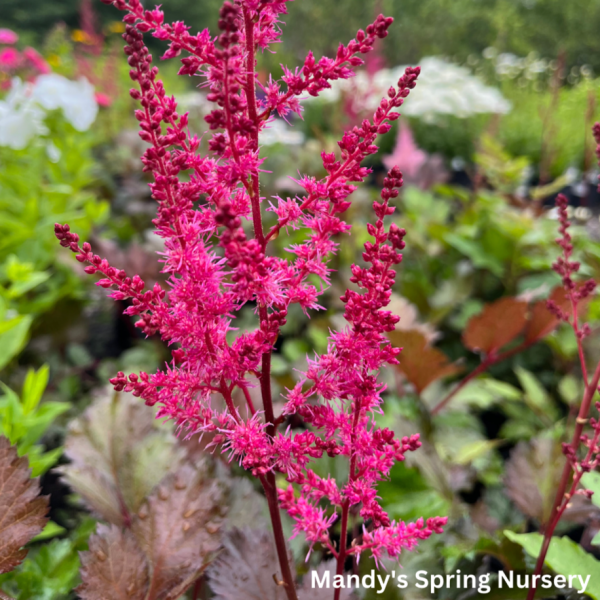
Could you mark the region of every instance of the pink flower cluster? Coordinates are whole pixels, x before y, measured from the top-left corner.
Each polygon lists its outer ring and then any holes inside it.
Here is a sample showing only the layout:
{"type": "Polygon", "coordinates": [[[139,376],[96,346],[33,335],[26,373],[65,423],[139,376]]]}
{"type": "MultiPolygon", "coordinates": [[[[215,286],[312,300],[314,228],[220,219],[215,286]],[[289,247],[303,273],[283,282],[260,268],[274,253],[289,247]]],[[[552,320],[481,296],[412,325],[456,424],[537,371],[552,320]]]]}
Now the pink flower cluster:
{"type": "Polygon", "coordinates": [[[71,249],[88,273],[102,273],[99,285],[112,289],[112,298],[129,302],[126,314],[136,318],[136,325],[147,335],[159,334],[172,348],[172,362],[156,374],[118,375],[111,380],[116,390],[131,391],[188,431],[213,432],[213,441],[263,481],[268,495],[274,488],[274,472],[283,473],[291,486],[278,492],[280,504],[296,520],[296,531],[304,532],[310,544],[323,543],[343,565],[345,555],[370,550],[377,559],[385,552],[392,557],[443,528],[445,517],[409,525],[392,522],[379,503],[376,483],[387,477],[394,463],[421,446],[417,435],[398,439],[391,430],[377,428],[373,415],[381,411],[383,386],[377,379],[383,365],[397,363],[397,352],[385,337],[399,319],[387,310],[405,232],[392,223],[387,229],[383,221],[391,214],[403,178],[396,167],[389,172],[374,210],[377,220],[367,228],[373,240],[364,245],[364,266],[352,266],[354,288],[342,296],[348,328],[331,334],[327,353],[312,359],[302,379],[287,395],[284,415],[274,415],[270,377],[271,353],[291,304],[298,304],[306,312],[321,309],[317,301],[329,284],[329,260],[338,249],[337,235],[351,231],[343,216],[350,205],[349,196],[371,171],[361,163],[377,151],[377,136],[388,132],[404,99],[415,85],[420,69],[411,67],[387,93],[372,118],[346,132],[339,143],[340,153],[322,154],[325,177],[301,176],[297,181],[305,192],[297,198],[275,199],[271,206],[273,226],[265,229],[259,178],[262,161],[257,136],[274,115],[301,114],[301,95],[317,95],[338,78],[349,78],[378,38],[384,38],[393,19],[380,16],[333,57],[317,59],[310,53],[301,69],[285,69],[281,81],[270,80],[261,101],[256,96],[255,53],[279,40],[279,16],[286,11],[286,0],[239,0],[224,3],[220,13],[218,38],[213,39],[207,30],[193,36],[182,22],[166,24],[161,9],[145,10],[139,0],[102,0],[126,12],[125,50],[136,87],[129,93],[141,106],[136,112],[142,139],[150,145],[141,158],[146,172],[153,174],[152,193],[159,205],[154,225],[164,242],[163,271],[169,275],[167,290],[156,284],[148,290],[142,280],[108,264],[64,225],[56,225],[56,234],[62,245],[71,249]],[[199,155],[200,139],[187,131],[188,115],[178,113],[176,99],[167,95],[142,36],[147,32],[170,44],[163,58],[182,56],[180,74],[203,76],[215,107],[206,118],[210,132],[208,156],[199,155]],[[351,473],[344,484],[317,476],[309,464],[325,454],[348,459],[351,473]],[[304,229],[305,241],[289,246],[290,260],[268,254],[266,245],[288,227],[304,229]],[[231,344],[226,335],[234,329],[236,315],[247,303],[254,303],[261,324],[253,331],[240,332],[231,344]],[[346,550],[348,511],[358,509],[365,522],[364,533],[346,550]],[[253,377],[259,379],[264,411],[256,411],[248,391],[253,377]],[[308,429],[276,431],[290,414],[302,419],[308,429]],[[342,544],[336,550],[329,530],[341,517],[342,544]],[[231,395],[238,388],[247,400],[247,409],[238,411],[231,395]],[[215,397],[222,397],[227,410],[219,409],[215,397]]]}
{"type": "Polygon", "coordinates": [[[6,46],[0,49],[0,71],[12,75],[23,72],[27,75],[32,76],[49,73],[50,67],[40,54],[33,48],[27,47],[21,52],[13,47],[19,39],[16,33],[8,29],[0,28],[0,46],[6,46]]]}

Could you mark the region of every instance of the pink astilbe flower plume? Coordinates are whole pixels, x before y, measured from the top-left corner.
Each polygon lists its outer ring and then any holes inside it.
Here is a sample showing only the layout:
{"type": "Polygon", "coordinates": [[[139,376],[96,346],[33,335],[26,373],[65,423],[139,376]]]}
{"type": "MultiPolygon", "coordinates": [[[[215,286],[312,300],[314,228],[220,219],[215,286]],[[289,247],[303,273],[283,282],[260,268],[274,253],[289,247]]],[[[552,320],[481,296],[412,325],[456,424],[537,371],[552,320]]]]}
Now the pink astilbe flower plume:
{"type": "Polygon", "coordinates": [[[420,68],[409,68],[381,101],[372,118],[346,132],[339,142],[339,154],[321,154],[326,177],[301,176],[297,181],[305,193],[294,199],[275,198],[268,204],[277,221],[269,230],[264,228],[259,182],[261,166],[258,137],[273,117],[301,113],[301,95],[317,95],[335,79],[351,77],[377,39],[385,38],[393,19],[380,16],[346,45],[340,45],[335,57],[316,59],[311,52],[301,68],[285,69],[280,82],[269,78],[262,101],[256,98],[255,54],[280,40],[279,17],[286,12],[286,1],[242,0],[223,3],[218,24],[221,33],[214,39],[207,30],[193,36],[182,22],[166,23],[161,9],[146,10],[139,0],[102,0],[126,12],[125,50],[135,86],[129,93],[141,106],[136,112],[142,139],[149,144],[142,158],[143,170],[152,174],[151,192],[158,204],[154,226],[164,242],[163,271],[169,278],[164,288],[157,284],[148,290],[142,280],[108,264],[65,225],[56,224],[56,237],[84,263],[86,272],[102,274],[99,285],[111,290],[111,297],[130,303],[126,311],[146,335],[158,335],[172,347],[172,361],[157,373],[126,376],[120,372],[111,380],[116,390],[128,390],[189,432],[214,432],[213,442],[261,480],[268,500],[286,593],[290,600],[297,598],[282,534],[279,506],[288,511],[311,545],[321,543],[336,556],[340,573],[346,557],[369,550],[376,558],[396,556],[443,527],[444,517],[409,525],[392,522],[380,505],[376,484],[387,477],[394,463],[419,447],[418,435],[397,439],[392,431],[378,428],[373,416],[381,411],[384,388],[376,376],[383,366],[397,363],[397,351],[385,337],[399,319],[387,310],[405,233],[394,224],[385,225],[403,178],[396,167],[386,177],[380,199],[373,204],[376,222],[367,226],[372,240],[364,245],[364,266],[353,265],[351,282],[356,286],[342,296],[348,328],[331,333],[327,352],[310,360],[302,380],[287,394],[284,415],[274,415],[270,376],[271,354],[291,304],[297,304],[306,312],[320,309],[319,297],[329,287],[329,261],[338,248],[337,236],[352,229],[343,218],[355,189],[371,172],[362,161],[377,152],[376,137],[388,132],[406,96],[415,85],[420,68]],[[182,75],[201,76],[216,107],[207,115],[209,154],[199,155],[200,139],[187,130],[188,116],[178,112],[176,99],[167,95],[142,37],[145,32],[169,43],[164,59],[180,57],[182,75]],[[325,454],[350,461],[350,478],[344,483],[318,476],[309,465],[325,454]],[[268,243],[289,227],[305,231],[304,241],[288,246],[289,261],[267,253],[268,243]],[[249,302],[256,305],[260,325],[228,342],[238,311],[249,302]],[[358,511],[365,521],[363,534],[347,544],[349,510],[358,511]],[[258,376],[263,408],[257,412],[247,391],[258,376]],[[289,414],[306,424],[303,430],[276,431],[289,414]],[[248,406],[239,411],[232,395],[239,387],[248,406]],[[277,491],[275,473],[284,475],[291,487],[277,491]],[[338,522],[342,533],[338,549],[331,536],[338,522]],[[215,396],[221,396],[227,408],[225,414],[214,404],[215,396]]]}

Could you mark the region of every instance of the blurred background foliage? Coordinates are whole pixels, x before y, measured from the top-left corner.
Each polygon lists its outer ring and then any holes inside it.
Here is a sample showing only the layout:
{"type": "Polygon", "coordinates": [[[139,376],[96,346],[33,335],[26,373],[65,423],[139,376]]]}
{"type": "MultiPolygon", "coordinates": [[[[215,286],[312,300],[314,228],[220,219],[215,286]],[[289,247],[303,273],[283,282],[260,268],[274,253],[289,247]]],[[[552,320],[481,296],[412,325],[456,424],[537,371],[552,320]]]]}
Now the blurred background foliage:
{"type": "MultiPolygon", "coordinates": [[[[600,44],[595,33],[600,27],[600,0],[592,0],[464,0],[336,0],[326,3],[315,0],[290,2],[288,22],[295,22],[286,32],[277,64],[289,58],[300,60],[309,48],[318,54],[332,52],[340,42],[348,40],[379,11],[392,16],[397,20],[385,45],[384,54],[393,65],[414,62],[425,56],[442,54],[463,62],[471,54],[479,54],[492,45],[502,52],[509,52],[522,56],[534,51],[545,57],[555,56],[562,51],[566,53],[569,66],[588,64],[596,68],[600,67],[600,44]]],[[[6,26],[27,34],[37,41],[41,40],[57,22],[64,22],[69,28],[78,28],[80,0],[4,0],[2,20],[6,26]]],[[[185,0],[166,0],[161,4],[173,20],[181,20],[199,29],[207,27],[214,31],[220,4],[219,0],[192,2],[185,0]]],[[[114,10],[99,3],[96,9],[102,24],[108,24],[115,19],[114,10]]]]}
{"type": "MultiPolygon", "coordinates": [[[[381,421],[401,435],[420,432],[425,445],[382,483],[381,495],[393,519],[449,514],[451,524],[444,536],[421,545],[421,553],[403,555],[404,572],[495,573],[500,569],[530,570],[532,538],[518,537],[538,530],[546,515],[562,460],[560,444],[573,422],[581,388],[576,345],[567,327],[551,327],[542,342],[529,344],[520,330],[505,345],[508,353],[525,342],[524,350],[495,363],[460,389],[441,411],[435,409],[461,380],[481,364],[481,355],[468,345],[463,332],[501,298],[532,311],[559,283],[550,267],[557,254],[553,198],[560,190],[569,196],[576,252],[584,276],[600,278],[600,201],[591,126],[600,116],[600,0],[352,0],[291,2],[279,53],[260,57],[260,79],[283,63],[298,66],[310,48],[318,55],[332,52],[381,11],[397,20],[356,81],[336,86],[320,100],[305,101],[304,120],[275,121],[261,140],[266,160],[262,188],[266,197],[297,195],[296,174],[324,175],[319,153],[335,151],[343,130],[367,115],[404,63],[423,63],[423,74],[398,123],[369,162],[374,174],[355,194],[348,216],[354,235],[340,239],[340,252],[332,261],[332,286],[322,299],[325,310],[308,317],[292,310],[272,360],[275,397],[293,385],[310,352],[326,350],[329,328],[344,326],[340,298],[368,235],[366,227],[386,169],[397,163],[404,172],[405,184],[394,219],[407,230],[407,244],[391,307],[403,318],[391,341],[405,349],[404,367],[386,370],[386,414],[381,421]]],[[[155,432],[151,410],[130,398],[113,397],[104,386],[116,372],[154,371],[170,358],[169,350],[158,338],[142,339],[131,320],[122,316],[125,304],[111,302],[53,237],[53,223],[66,222],[113,263],[151,284],[162,279],[156,253],[162,246],[151,230],[155,209],[139,159],[144,147],[137,134],[118,11],[88,0],[2,0],[0,26],[18,32],[17,52],[36,47],[41,60],[34,74],[26,60],[8,64],[9,54],[0,55],[0,430],[29,461],[51,501],[51,525],[33,544],[24,566],[0,578],[2,588],[22,600],[75,598],[79,558],[97,521],[121,524],[113,500],[120,494],[137,507],[185,458],[196,461],[203,452],[196,440],[175,439],[166,428],[155,432]],[[15,75],[35,86],[41,72],[54,77],[56,103],[39,114],[23,97],[14,99],[15,75]],[[86,76],[95,91],[89,127],[77,127],[63,85],[86,76]],[[20,128],[1,130],[6,113],[22,119],[20,128]],[[88,482],[98,477],[109,498],[88,482]],[[123,425],[144,423],[135,436],[123,425]],[[99,415],[97,428],[88,428],[89,415],[99,415]],[[149,459],[163,459],[154,473],[149,459]],[[119,421],[119,409],[132,412],[119,421]]],[[[598,496],[575,504],[562,525],[565,558],[583,549],[596,561],[600,556],[598,496]]],[[[190,114],[190,129],[202,134],[208,104],[196,78],[178,78],[173,62],[159,64],[166,88],[190,114]]],[[[213,28],[221,1],[164,0],[168,20],[183,20],[194,29],[213,28]]],[[[214,477],[244,481],[244,507],[230,519],[238,525],[256,525],[265,503],[238,468],[220,465],[214,477]]],[[[590,356],[600,360],[600,301],[596,295],[587,308],[593,335],[586,342],[590,356]]],[[[343,461],[322,460],[318,472],[344,478],[343,461]]],[[[292,230],[272,244],[280,255],[304,233],[292,230]]],[[[243,309],[235,325],[242,330],[257,324],[253,306],[243,309]]],[[[300,566],[307,550],[298,537],[291,546],[300,566]]],[[[458,590],[443,590],[437,598],[460,598],[458,590]]],[[[411,588],[402,598],[430,598],[411,588]]],[[[155,56],[161,52],[157,41],[149,39],[155,56]]]]}

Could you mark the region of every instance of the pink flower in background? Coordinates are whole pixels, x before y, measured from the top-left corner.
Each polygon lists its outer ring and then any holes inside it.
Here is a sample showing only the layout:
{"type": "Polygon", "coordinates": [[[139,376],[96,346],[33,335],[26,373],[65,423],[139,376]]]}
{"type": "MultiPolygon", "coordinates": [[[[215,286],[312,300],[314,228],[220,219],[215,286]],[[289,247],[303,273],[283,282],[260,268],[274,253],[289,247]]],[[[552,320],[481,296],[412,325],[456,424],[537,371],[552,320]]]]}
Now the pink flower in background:
{"type": "Polygon", "coordinates": [[[100,92],[96,92],[95,95],[95,99],[98,105],[102,107],[110,107],[113,101],[108,95],[100,92]]]}
{"type": "Polygon", "coordinates": [[[28,47],[23,51],[23,55],[27,60],[39,73],[43,74],[47,74],[51,72],[51,68],[42,56],[34,48],[28,47]]]}
{"type": "Polygon", "coordinates": [[[395,167],[399,168],[407,179],[415,179],[421,168],[427,161],[427,154],[416,145],[411,130],[405,122],[398,130],[395,147],[393,153],[384,157],[383,162],[388,169],[395,167]]]}
{"type": "Polygon", "coordinates": [[[15,44],[18,40],[18,36],[16,33],[9,29],[4,28],[0,28],[0,44],[4,44],[9,45],[15,44]]]}
{"type": "Polygon", "coordinates": [[[0,53],[0,70],[13,70],[17,68],[19,64],[21,59],[21,55],[16,49],[12,48],[4,48],[0,53]]]}

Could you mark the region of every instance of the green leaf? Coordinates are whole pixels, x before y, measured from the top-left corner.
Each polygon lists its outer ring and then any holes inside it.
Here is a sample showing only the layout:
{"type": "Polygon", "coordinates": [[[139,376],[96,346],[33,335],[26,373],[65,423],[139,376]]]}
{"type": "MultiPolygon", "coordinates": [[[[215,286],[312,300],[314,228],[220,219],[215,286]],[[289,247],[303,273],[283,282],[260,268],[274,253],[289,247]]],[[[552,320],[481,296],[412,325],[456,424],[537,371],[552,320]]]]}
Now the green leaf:
{"type": "Polygon", "coordinates": [[[67,539],[61,540],[55,539],[39,548],[39,550],[26,559],[20,569],[13,573],[11,580],[12,587],[3,584],[4,589],[13,594],[17,600],[62,600],[67,597],[75,586],[78,576],[80,564],[78,554],[71,541],[67,539]]]}
{"type": "Polygon", "coordinates": [[[583,487],[590,490],[594,492],[594,493],[591,499],[596,506],[600,507],[600,472],[590,472],[584,474],[581,480],[583,487]]]}
{"type": "Polygon", "coordinates": [[[28,315],[21,315],[0,324],[0,370],[4,368],[23,348],[27,342],[29,331],[33,318],[28,315]]]}
{"type": "Polygon", "coordinates": [[[31,448],[27,453],[30,467],[32,471],[32,476],[36,477],[42,475],[55,465],[63,454],[63,448],[59,447],[47,452],[43,452],[41,446],[37,445],[31,448]]]}
{"type": "Polygon", "coordinates": [[[289,364],[279,355],[273,354],[271,358],[271,373],[274,375],[283,375],[287,373],[290,369],[289,364]]]}
{"type": "Polygon", "coordinates": [[[49,521],[46,525],[42,532],[32,539],[32,542],[37,542],[46,540],[64,534],[67,530],[53,521],[49,521]]]}
{"type": "Polygon", "coordinates": [[[500,444],[499,440],[478,440],[461,447],[454,457],[454,462],[459,465],[466,465],[478,458],[486,455],[500,444]]]}
{"type": "Polygon", "coordinates": [[[303,359],[310,351],[308,344],[303,340],[294,339],[290,339],[285,342],[282,349],[282,352],[286,359],[293,362],[303,359]]]}
{"type": "Polygon", "coordinates": [[[487,253],[480,243],[464,237],[457,233],[447,233],[444,237],[445,241],[459,252],[469,258],[475,267],[488,270],[498,277],[502,277],[504,270],[504,265],[495,255],[487,253]]]}
{"type": "Polygon", "coordinates": [[[538,379],[530,372],[521,367],[516,366],[514,370],[519,382],[525,393],[524,399],[527,405],[535,412],[543,418],[549,419],[553,422],[558,416],[556,406],[538,379]]]}
{"type": "Polygon", "coordinates": [[[562,378],[558,385],[558,390],[561,397],[564,402],[571,405],[580,401],[582,396],[583,389],[581,381],[571,375],[567,375],[562,378]]]}
{"type": "MultiPolygon", "coordinates": [[[[567,537],[553,537],[546,556],[545,564],[557,573],[566,577],[580,575],[585,577],[590,574],[590,579],[585,593],[595,600],[600,600],[600,562],[567,537]]],[[[522,546],[527,553],[534,558],[538,558],[543,542],[543,536],[537,533],[518,534],[509,530],[504,530],[505,537],[522,546]]]]}
{"type": "Polygon", "coordinates": [[[49,376],[49,367],[44,364],[37,372],[31,369],[28,372],[23,385],[22,396],[23,411],[26,415],[32,412],[38,406],[47,385],[49,376]]]}
{"type": "Polygon", "coordinates": [[[479,378],[470,382],[456,394],[452,401],[452,405],[455,407],[461,404],[484,409],[504,400],[515,401],[522,398],[522,392],[518,389],[504,382],[491,378],[479,378]]]}

